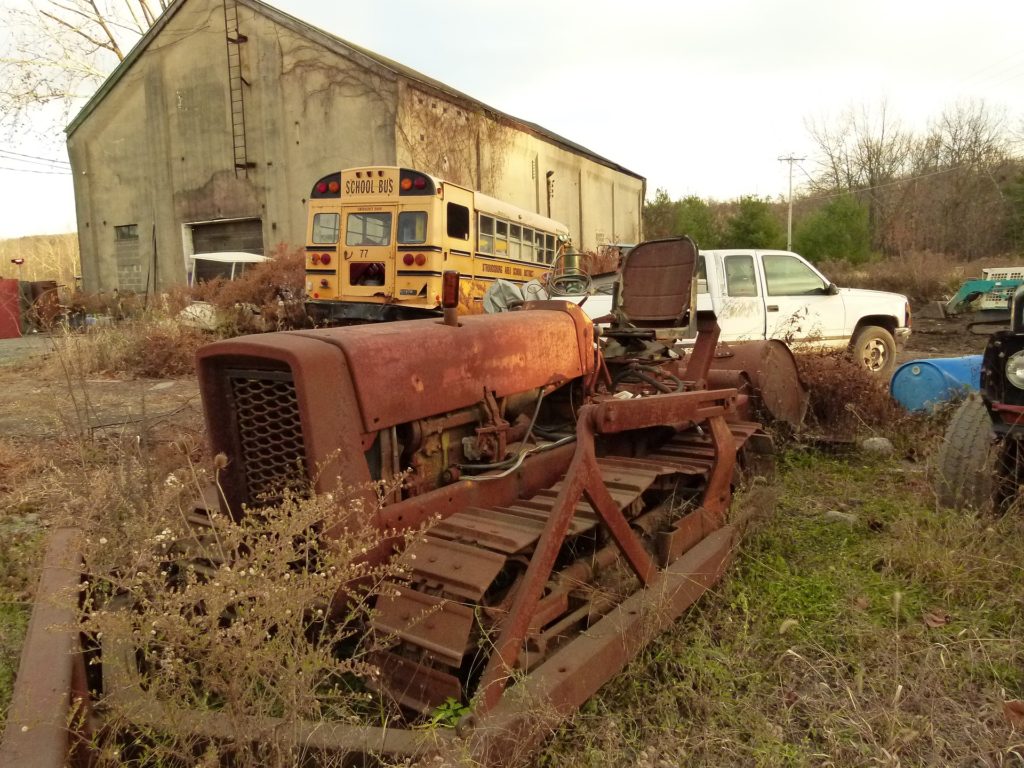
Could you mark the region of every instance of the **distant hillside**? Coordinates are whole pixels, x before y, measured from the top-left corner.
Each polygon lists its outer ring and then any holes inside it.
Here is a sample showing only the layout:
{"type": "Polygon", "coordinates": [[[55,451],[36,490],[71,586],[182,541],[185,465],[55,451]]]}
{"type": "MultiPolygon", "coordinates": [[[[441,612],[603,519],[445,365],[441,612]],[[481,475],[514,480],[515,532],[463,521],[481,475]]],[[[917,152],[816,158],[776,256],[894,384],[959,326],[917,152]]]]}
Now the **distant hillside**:
{"type": "Polygon", "coordinates": [[[17,238],[0,240],[0,277],[25,279],[29,281],[42,280],[56,280],[59,284],[71,287],[75,286],[75,276],[80,274],[80,260],[77,234],[73,233],[29,236],[17,238]],[[20,267],[12,263],[11,259],[24,258],[24,264],[20,267]]]}

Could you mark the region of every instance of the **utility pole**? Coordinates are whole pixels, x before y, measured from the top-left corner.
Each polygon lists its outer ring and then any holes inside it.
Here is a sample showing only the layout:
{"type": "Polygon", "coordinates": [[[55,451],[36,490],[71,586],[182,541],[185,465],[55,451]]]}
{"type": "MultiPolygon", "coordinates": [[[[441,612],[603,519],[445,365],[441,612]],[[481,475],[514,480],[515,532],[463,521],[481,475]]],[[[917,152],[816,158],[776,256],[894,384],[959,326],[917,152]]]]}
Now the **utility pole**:
{"type": "Polygon", "coordinates": [[[787,250],[792,250],[792,224],[793,204],[792,191],[793,163],[805,160],[805,157],[795,157],[791,152],[790,155],[783,157],[781,156],[777,159],[781,162],[789,162],[788,203],[787,240],[787,250]]]}

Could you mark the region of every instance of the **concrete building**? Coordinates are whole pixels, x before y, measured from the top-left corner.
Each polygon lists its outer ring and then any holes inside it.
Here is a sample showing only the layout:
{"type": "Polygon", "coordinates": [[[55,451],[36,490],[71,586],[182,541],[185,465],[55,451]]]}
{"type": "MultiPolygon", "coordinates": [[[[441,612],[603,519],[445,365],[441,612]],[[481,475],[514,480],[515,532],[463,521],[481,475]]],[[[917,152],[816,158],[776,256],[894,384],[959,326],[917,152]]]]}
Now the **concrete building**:
{"type": "Polygon", "coordinates": [[[149,290],[184,281],[188,254],[221,249],[274,253],[278,247],[296,248],[305,244],[305,201],[316,179],[339,169],[369,164],[399,165],[425,171],[565,222],[578,247],[591,248],[605,241],[636,242],[640,237],[644,178],[535,124],[509,116],[420,73],[326,33],[257,0],[176,0],[85,106],[66,130],[73,174],[85,290],[149,290]]]}

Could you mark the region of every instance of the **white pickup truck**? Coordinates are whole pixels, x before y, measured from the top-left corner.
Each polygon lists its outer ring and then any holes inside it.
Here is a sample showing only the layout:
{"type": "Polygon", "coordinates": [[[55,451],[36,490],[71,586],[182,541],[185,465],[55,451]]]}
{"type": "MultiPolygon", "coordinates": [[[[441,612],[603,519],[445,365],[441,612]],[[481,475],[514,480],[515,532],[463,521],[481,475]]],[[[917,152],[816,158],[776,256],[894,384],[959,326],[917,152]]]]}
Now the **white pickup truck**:
{"type": "Polygon", "coordinates": [[[798,346],[802,343],[834,348],[849,348],[855,359],[869,370],[881,376],[888,376],[894,368],[897,349],[905,343],[910,334],[911,316],[909,301],[902,294],[837,287],[801,256],[787,251],[742,249],[700,251],[698,267],[698,310],[715,310],[724,341],[764,339],[781,339],[798,346]]]}

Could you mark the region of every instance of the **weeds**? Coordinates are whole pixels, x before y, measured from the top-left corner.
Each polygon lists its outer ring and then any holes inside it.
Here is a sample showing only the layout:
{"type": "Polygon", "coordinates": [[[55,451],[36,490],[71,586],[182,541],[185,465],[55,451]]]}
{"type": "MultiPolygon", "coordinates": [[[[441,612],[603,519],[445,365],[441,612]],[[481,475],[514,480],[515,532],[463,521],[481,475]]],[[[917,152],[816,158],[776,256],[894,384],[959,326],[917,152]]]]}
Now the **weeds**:
{"type": "Polygon", "coordinates": [[[673,634],[663,636],[630,668],[587,704],[572,727],[564,727],[542,758],[543,765],[723,766],[1020,765],[1020,740],[1002,714],[1002,702],[1024,694],[1024,649],[1018,641],[1024,625],[1019,610],[1024,593],[1019,543],[1024,527],[1021,518],[981,519],[935,509],[923,471],[890,460],[846,462],[807,452],[791,452],[780,462],[781,488],[776,517],[751,525],[736,564],[715,597],[699,603],[673,634]],[[846,518],[827,517],[829,510],[844,511],[846,518]]]}
{"type": "Polygon", "coordinates": [[[821,262],[820,266],[824,274],[829,275],[836,284],[843,286],[897,292],[905,295],[914,302],[925,302],[951,297],[966,279],[981,277],[982,269],[1003,266],[1016,266],[1019,259],[1012,256],[1006,256],[966,262],[949,255],[927,251],[914,251],[903,255],[858,265],[842,260],[821,262]]]}
{"type": "Polygon", "coordinates": [[[840,436],[851,436],[863,431],[884,428],[889,429],[905,414],[891,398],[884,383],[856,363],[842,349],[834,351],[801,353],[796,355],[797,368],[810,396],[808,419],[810,427],[825,434],[840,436]]]}
{"type": "Polygon", "coordinates": [[[171,378],[194,373],[194,356],[199,348],[213,340],[210,334],[180,324],[172,320],[150,315],[137,320],[128,320],[82,334],[74,333],[56,334],[53,339],[58,364],[73,370],[74,376],[102,375],[147,378],[171,378]]]}

